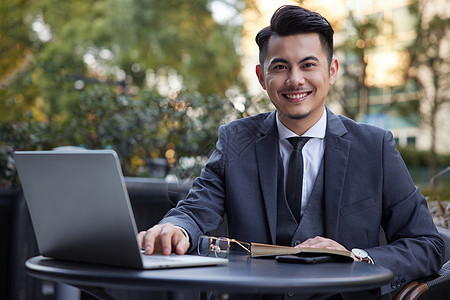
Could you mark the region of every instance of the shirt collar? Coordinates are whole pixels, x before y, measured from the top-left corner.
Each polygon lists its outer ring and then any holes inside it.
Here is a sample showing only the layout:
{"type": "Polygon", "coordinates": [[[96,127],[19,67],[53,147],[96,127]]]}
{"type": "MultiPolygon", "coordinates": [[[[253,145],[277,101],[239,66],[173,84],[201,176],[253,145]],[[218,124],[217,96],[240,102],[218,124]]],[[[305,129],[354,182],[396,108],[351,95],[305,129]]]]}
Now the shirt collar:
{"type": "MultiPolygon", "coordinates": [[[[321,119],[313,125],[310,129],[305,132],[302,136],[306,137],[319,138],[323,139],[325,136],[327,121],[327,115],[325,107],[321,119]]],[[[279,119],[278,112],[276,112],[276,119],[278,132],[279,140],[282,140],[290,137],[299,136],[293,132],[285,126],[282,123],[279,119]]]]}

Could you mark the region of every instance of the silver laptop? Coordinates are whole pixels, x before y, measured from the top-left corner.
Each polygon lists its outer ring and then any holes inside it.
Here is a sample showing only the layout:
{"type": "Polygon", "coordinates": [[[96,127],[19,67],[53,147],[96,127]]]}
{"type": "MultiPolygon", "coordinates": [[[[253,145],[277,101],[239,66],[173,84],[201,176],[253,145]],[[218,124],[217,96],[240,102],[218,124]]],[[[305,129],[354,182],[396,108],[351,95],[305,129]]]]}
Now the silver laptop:
{"type": "Polygon", "coordinates": [[[169,256],[157,255],[143,255],[138,244],[136,225],[117,154],[111,150],[85,150],[80,151],[15,151],[16,164],[37,240],[39,250],[43,256],[66,260],[125,267],[150,269],[176,267],[214,265],[226,263],[228,260],[212,257],[202,257],[194,255],[173,255],[169,256]]]}

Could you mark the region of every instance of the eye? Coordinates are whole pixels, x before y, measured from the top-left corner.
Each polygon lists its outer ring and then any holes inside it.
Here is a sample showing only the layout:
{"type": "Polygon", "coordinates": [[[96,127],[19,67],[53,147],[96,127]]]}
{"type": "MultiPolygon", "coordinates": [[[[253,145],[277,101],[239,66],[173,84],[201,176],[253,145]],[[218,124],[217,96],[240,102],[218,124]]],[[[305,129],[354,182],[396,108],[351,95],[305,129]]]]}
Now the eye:
{"type": "Polygon", "coordinates": [[[287,67],[283,65],[276,65],[272,68],[275,70],[280,70],[287,69],[287,67]]]}
{"type": "Polygon", "coordinates": [[[315,64],[311,62],[306,63],[304,64],[304,68],[311,68],[315,66],[315,64]]]}

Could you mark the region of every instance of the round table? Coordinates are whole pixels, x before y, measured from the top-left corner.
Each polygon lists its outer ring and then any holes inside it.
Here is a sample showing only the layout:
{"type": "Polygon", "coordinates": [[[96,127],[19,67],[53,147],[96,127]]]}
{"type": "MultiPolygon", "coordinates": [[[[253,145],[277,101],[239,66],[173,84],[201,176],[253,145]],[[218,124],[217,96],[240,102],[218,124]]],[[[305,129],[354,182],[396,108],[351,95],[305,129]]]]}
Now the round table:
{"type": "Polygon", "coordinates": [[[103,292],[103,288],[112,288],[183,291],[219,291],[250,294],[269,293],[292,293],[328,295],[343,292],[369,290],[377,288],[390,282],[393,276],[391,271],[383,267],[360,262],[305,264],[280,263],[273,259],[252,258],[246,255],[234,255],[229,257],[229,264],[217,266],[148,270],[139,270],[63,261],[38,256],[27,260],[25,265],[27,274],[41,279],[65,283],[84,290],[100,299],[113,299],[103,292]]]}

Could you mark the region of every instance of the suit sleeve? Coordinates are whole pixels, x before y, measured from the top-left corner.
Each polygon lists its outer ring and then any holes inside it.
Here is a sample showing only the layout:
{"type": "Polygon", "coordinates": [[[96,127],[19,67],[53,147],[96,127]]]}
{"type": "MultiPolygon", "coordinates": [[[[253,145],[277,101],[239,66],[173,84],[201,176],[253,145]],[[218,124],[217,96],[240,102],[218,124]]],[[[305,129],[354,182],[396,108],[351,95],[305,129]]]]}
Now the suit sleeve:
{"type": "Polygon", "coordinates": [[[382,226],[386,236],[387,245],[366,249],[377,265],[385,266],[394,272],[394,278],[389,286],[382,287],[381,292],[383,294],[398,288],[416,279],[434,274],[438,271],[443,262],[444,243],[437,231],[427,206],[426,200],[414,184],[408,170],[395,146],[391,132],[385,132],[383,147],[383,203],[382,226]]]}
{"type": "Polygon", "coordinates": [[[188,251],[189,252],[194,250],[198,239],[201,235],[215,230],[223,220],[224,210],[225,191],[224,177],[226,158],[227,135],[225,126],[219,127],[219,139],[216,144],[216,149],[210,157],[201,172],[200,176],[196,178],[191,189],[185,199],[178,202],[177,206],[168,212],[160,223],[171,223],[186,230],[189,236],[191,245],[188,251]]]}

